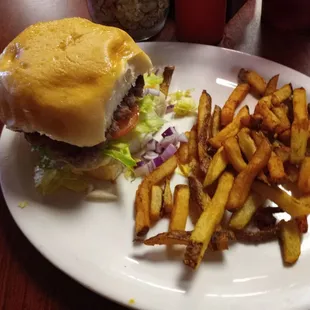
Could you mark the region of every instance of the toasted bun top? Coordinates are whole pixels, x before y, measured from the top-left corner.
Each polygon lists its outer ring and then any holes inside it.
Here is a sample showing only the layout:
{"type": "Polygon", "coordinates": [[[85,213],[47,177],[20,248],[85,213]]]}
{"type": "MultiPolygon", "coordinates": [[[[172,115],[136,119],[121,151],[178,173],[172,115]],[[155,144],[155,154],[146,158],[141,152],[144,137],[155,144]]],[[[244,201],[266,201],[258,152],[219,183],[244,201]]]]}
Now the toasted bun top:
{"type": "Polygon", "coordinates": [[[139,47],[129,35],[120,29],[96,24],[81,18],[68,18],[56,21],[37,23],[27,28],[10,43],[0,56],[0,119],[9,128],[26,132],[38,132],[46,135],[53,139],[80,146],[92,146],[105,141],[105,130],[110,126],[113,113],[121,100],[139,75],[148,71],[152,65],[150,59],[139,47]]]}

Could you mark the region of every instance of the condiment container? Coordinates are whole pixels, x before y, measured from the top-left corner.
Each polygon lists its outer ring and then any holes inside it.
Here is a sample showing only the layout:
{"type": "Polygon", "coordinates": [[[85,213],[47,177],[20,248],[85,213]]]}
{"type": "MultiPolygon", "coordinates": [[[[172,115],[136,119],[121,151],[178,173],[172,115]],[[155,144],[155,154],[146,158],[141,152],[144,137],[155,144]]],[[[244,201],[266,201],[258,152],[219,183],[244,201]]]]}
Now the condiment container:
{"type": "Polygon", "coordinates": [[[142,41],[152,37],[162,30],[165,24],[169,9],[169,0],[88,0],[88,6],[90,14],[94,22],[123,29],[137,41],[142,41]]]}

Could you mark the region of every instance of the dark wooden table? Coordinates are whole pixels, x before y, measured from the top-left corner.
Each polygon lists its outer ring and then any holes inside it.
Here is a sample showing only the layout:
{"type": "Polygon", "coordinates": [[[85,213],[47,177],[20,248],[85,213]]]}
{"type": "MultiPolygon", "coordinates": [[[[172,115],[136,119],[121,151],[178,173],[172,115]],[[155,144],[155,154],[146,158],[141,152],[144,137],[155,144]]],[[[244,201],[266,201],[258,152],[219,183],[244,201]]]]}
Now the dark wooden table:
{"type": "MultiPolygon", "coordinates": [[[[14,310],[25,309],[29,310],[54,309],[105,309],[114,310],[123,308],[89,291],[65,275],[57,269],[38,253],[17,227],[11,218],[1,193],[0,198],[0,310],[14,310]]],[[[221,46],[261,56],[281,63],[304,73],[310,76],[310,36],[277,31],[261,24],[260,18],[261,14],[261,0],[249,0],[237,14],[227,24],[224,37],[221,46]]],[[[72,16],[90,18],[85,0],[0,0],[0,51],[6,46],[11,39],[27,26],[37,21],[55,19],[72,16]]],[[[153,40],[174,40],[174,21],[169,21],[164,30],[153,40]]]]}

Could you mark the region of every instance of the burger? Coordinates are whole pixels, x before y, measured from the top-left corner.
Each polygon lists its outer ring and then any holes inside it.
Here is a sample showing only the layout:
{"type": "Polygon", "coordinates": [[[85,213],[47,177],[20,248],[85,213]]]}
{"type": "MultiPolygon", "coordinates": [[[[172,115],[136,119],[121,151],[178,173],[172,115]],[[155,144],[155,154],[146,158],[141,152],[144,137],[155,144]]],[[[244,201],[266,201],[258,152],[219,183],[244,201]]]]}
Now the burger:
{"type": "Polygon", "coordinates": [[[166,106],[164,94],[160,92],[159,86],[163,81],[162,75],[154,73],[151,60],[127,33],[118,28],[103,26],[81,18],[68,18],[60,20],[43,22],[32,25],[19,34],[4,50],[0,56],[0,119],[8,129],[22,133],[38,156],[37,164],[34,170],[34,180],[36,188],[43,194],[51,193],[63,186],[76,191],[85,190],[89,184],[89,178],[114,181],[124,169],[132,170],[137,164],[137,160],[132,156],[150,139],[149,137],[160,129],[164,123],[163,116],[166,106]]]}

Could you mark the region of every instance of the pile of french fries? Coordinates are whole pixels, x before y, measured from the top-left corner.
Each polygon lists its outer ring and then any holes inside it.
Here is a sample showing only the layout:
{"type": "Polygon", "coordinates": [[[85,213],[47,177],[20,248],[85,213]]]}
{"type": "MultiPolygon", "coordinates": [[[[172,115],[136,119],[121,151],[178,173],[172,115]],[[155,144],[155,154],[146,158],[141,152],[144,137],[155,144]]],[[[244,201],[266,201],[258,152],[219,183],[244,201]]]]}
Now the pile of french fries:
{"type": "Polygon", "coordinates": [[[204,90],[200,98],[196,122],[190,131],[186,133],[189,142],[181,144],[176,154],[143,179],[137,191],[135,204],[136,212],[135,232],[138,239],[143,238],[144,245],[185,245],[183,263],[195,270],[200,265],[206,251],[222,251],[228,249],[230,243],[235,241],[253,243],[260,243],[278,239],[281,246],[283,261],[287,264],[294,264],[300,256],[302,235],[308,231],[307,216],[310,212],[310,155],[308,155],[309,121],[305,88],[293,88],[290,83],[278,88],[279,75],[272,77],[268,83],[257,72],[241,69],[238,76],[240,82],[232,92],[222,109],[216,104],[212,110],[211,96],[204,90]],[[145,237],[151,225],[164,216],[169,216],[169,230],[146,240],[145,237]],[[188,180],[187,184],[178,184],[172,193],[170,186],[170,180],[178,166],[188,180]],[[242,102],[250,94],[258,98],[254,113],[250,114],[248,106],[241,107],[242,102]],[[194,230],[186,231],[186,224],[189,214],[194,224],[194,230]],[[288,221],[276,219],[275,214],[285,213],[291,217],[288,221]],[[224,220],[225,213],[229,213],[229,220],[224,220]],[[295,195],[288,195],[287,190],[291,191],[295,195]],[[270,207],[269,202],[275,203],[270,207]]]}

